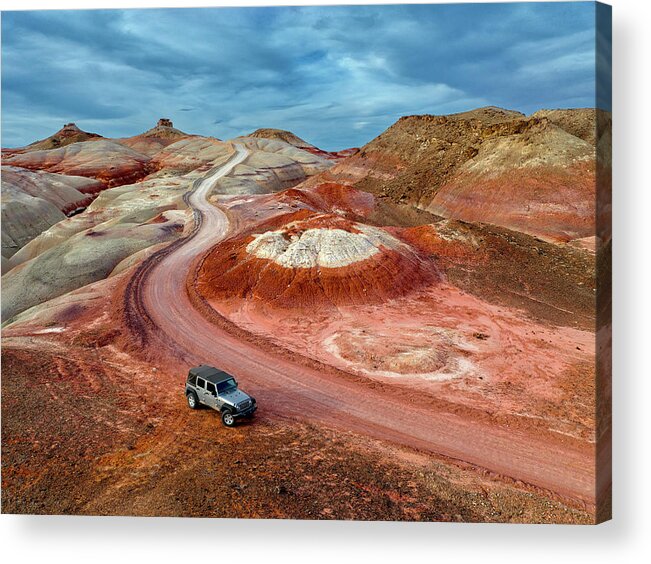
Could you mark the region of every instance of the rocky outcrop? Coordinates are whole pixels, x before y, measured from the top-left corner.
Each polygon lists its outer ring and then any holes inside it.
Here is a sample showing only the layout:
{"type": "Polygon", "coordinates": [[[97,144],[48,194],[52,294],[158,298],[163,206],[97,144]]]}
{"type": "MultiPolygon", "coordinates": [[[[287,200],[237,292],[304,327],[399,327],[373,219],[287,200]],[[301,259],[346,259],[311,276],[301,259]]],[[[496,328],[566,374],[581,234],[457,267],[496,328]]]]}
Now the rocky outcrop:
{"type": "Polygon", "coordinates": [[[537,111],[530,116],[534,118],[545,118],[557,126],[569,133],[595,146],[605,129],[610,129],[610,113],[593,108],[583,108],[581,109],[544,109],[537,111]]]}

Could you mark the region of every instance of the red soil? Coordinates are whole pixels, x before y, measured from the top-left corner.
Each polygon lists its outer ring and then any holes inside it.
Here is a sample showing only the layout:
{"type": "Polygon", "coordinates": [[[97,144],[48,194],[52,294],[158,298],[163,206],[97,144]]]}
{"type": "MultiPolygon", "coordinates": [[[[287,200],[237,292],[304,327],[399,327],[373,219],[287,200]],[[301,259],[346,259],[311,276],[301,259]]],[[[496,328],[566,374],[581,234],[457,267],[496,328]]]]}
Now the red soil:
{"type": "Polygon", "coordinates": [[[471,467],[461,468],[440,457],[426,456],[346,433],[271,417],[261,411],[254,425],[244,425],[222,431],[212,410],[190,411],[179,393],[184,367],[141,362],[117,350],[108,332],[102,308],[108,295],[105,291],[85,314],[67,315],[66,332],[17,336],[3,341],[2,364],[9,377],[2,379],[2,504],[5,513],[229,517],[252,518],[408,520],[528,522],[591,522],[587,513],[550,499],[545,493],[481,475],[471,467]],[[196,441],[197,435],[211,437],[209,441],[196,441]],[[237,452],[237,456],[223,456],[223,452],[237,452]],[[100,317],[103,323],[88,329],[100,317]],[[227,480],[204,477],[228,476],[227,480]]]}

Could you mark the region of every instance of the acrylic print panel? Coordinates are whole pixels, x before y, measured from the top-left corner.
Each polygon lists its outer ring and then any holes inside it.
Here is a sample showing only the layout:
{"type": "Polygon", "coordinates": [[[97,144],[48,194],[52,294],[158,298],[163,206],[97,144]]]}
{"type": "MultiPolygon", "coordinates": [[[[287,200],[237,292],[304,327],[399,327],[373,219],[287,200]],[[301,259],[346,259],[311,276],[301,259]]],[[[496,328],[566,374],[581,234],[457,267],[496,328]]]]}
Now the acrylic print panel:
{"type": "Polygon", "coordinates": [[[610,7],[589,2],[470,4],[4,12],[2,20],[2,455],[2,511],[13,513],[316,519],[594,523],[610,517],[610,146],[610,7]]]}

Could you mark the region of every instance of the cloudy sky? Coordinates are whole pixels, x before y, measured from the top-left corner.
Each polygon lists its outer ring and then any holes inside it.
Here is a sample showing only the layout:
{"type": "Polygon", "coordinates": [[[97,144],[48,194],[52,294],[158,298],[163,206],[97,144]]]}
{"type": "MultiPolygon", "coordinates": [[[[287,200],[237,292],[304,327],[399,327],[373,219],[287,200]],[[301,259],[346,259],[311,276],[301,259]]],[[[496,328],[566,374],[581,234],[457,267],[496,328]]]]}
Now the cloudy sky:
{"type": "Polygon", "coordinates": [[[49,135],[71,120],[84,129],[110,137],[131,136],[152,127],[159,117],[170,117],[181,130],[227,139],[265,126],[287,129],[327,150],[363,145],[403,115],[462,111],[484,105],[496,105],[529,113],[541,108],[595,106],[595,9],[592,3],[501,4],[297,7],[218,9],[178,9],[6,12],[2,13],[2,146],[20,146],[49,135]]]}

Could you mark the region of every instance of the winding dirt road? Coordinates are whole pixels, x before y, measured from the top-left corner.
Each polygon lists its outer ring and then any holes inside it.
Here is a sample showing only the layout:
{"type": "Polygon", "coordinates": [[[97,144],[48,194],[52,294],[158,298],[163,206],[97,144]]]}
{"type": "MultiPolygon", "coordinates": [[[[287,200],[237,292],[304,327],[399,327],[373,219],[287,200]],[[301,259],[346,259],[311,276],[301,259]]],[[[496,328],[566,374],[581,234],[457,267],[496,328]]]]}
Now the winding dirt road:
{"type": "Polygon", "coordinates": [[[234,336],[209,321],[194,308],[186,292],[186,278],[194,261],[227,235],[229,224],[225,214],[206,200],[214,183],[246,158],[248,151],[241,145],[235,144],[236,151],[229,162],[203,179],[188,199],[199,220],[196,232],[151,262],[140,278],[135,277],[133,291],[138,293],[139,315],[147,317],[147,324],[154,327],[182,353],[185,361],[212,364],[233,373],[257,398],[261,411],[281,416],[298,417],[460,460],[590,505],[595,504],[594,448],[588,444],[569,444],[561,438],[538,440],[532,435],[438,411],[418,402],[410,403],[398,396],[345,378],[304,366],[234,336]]]}

